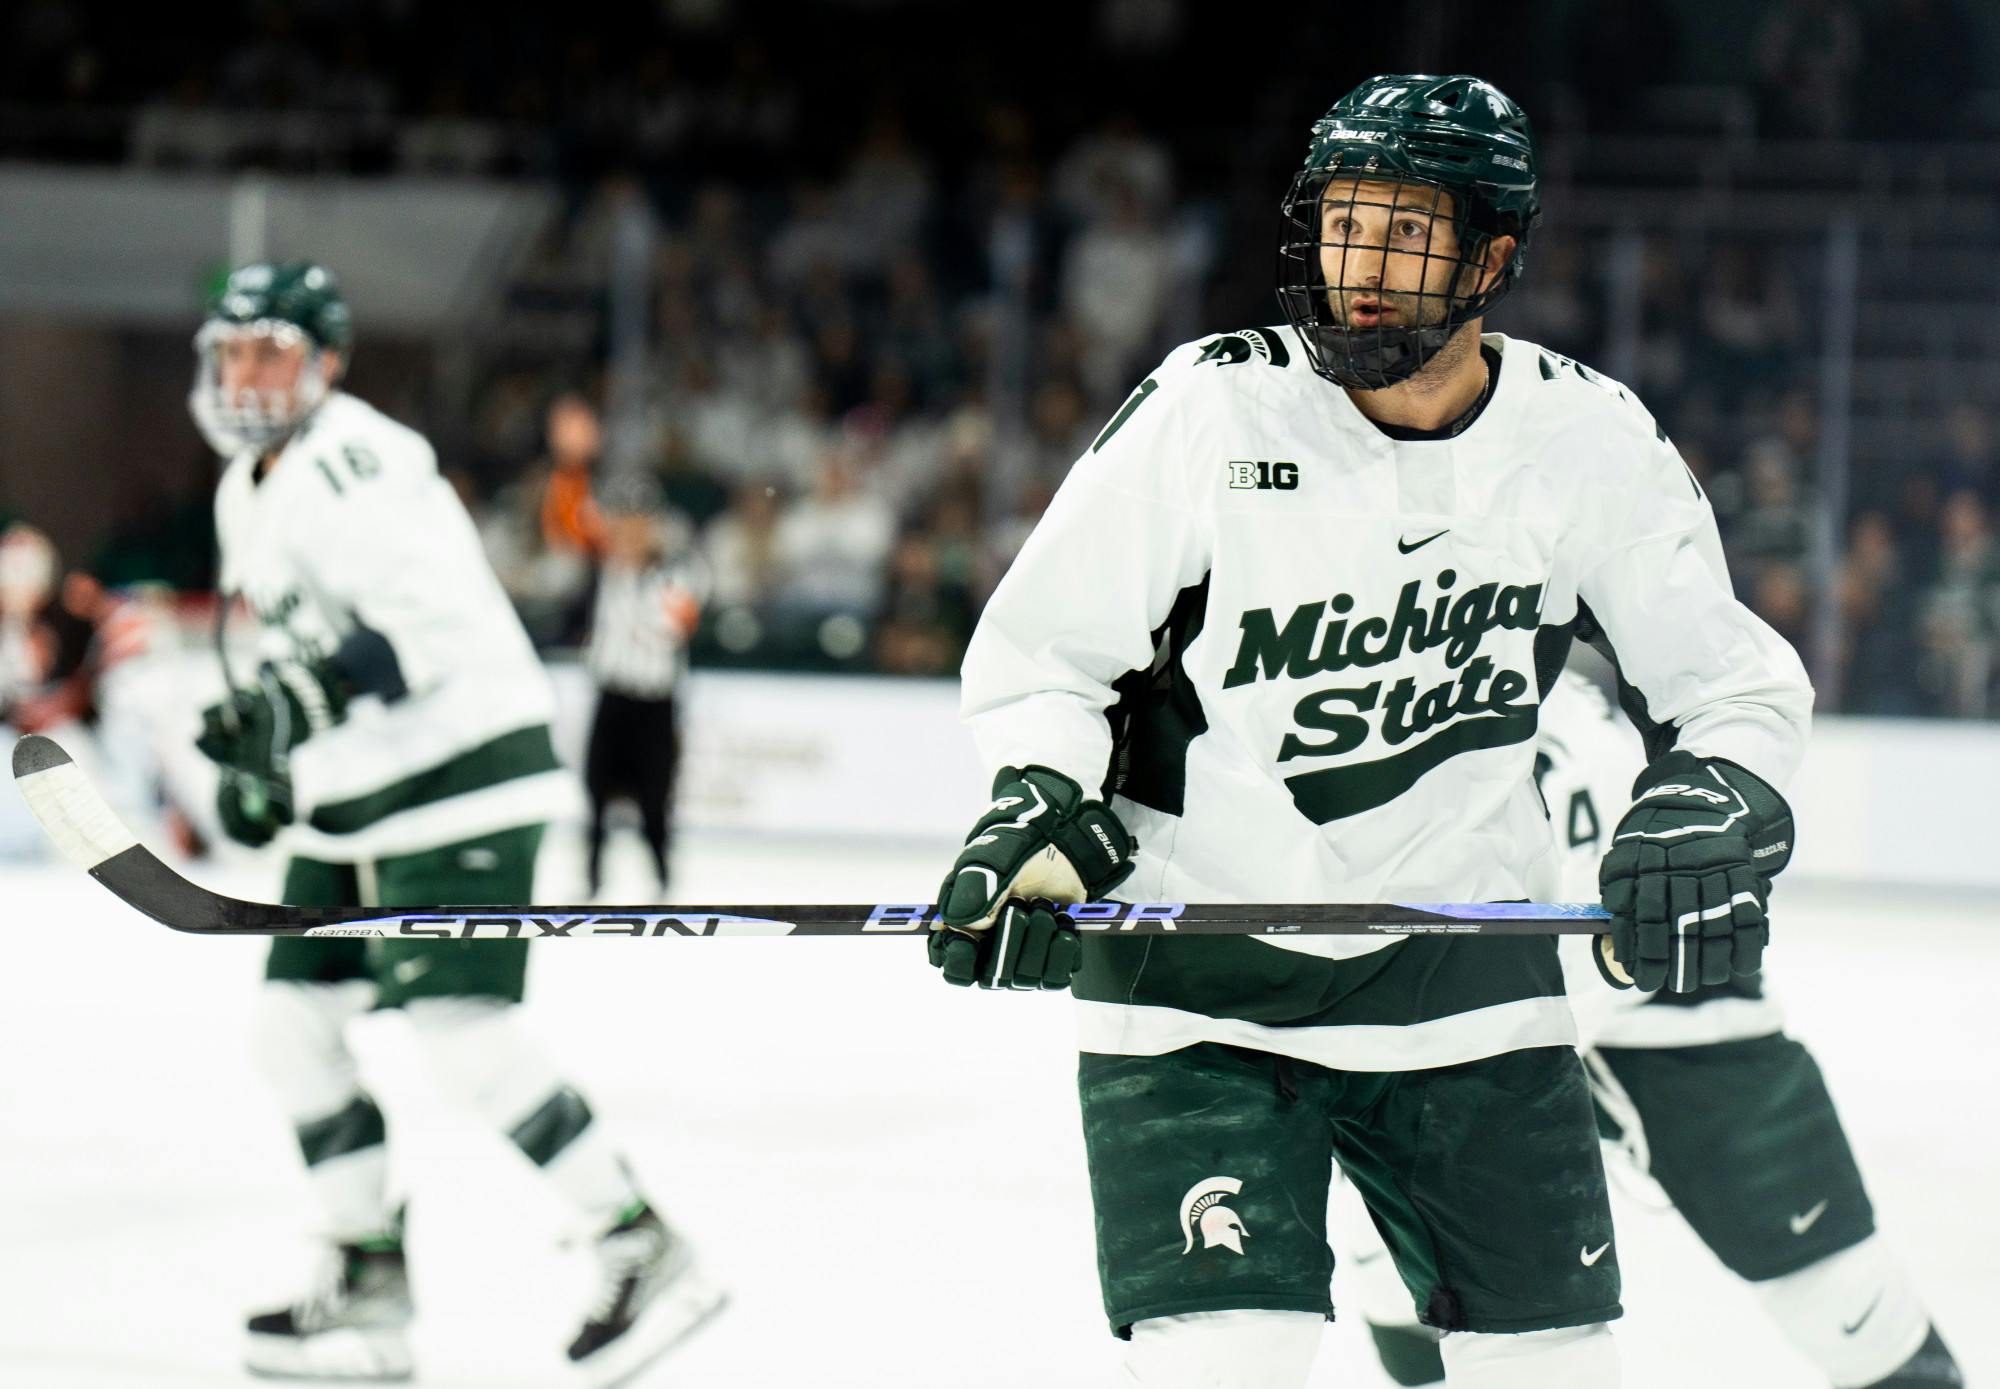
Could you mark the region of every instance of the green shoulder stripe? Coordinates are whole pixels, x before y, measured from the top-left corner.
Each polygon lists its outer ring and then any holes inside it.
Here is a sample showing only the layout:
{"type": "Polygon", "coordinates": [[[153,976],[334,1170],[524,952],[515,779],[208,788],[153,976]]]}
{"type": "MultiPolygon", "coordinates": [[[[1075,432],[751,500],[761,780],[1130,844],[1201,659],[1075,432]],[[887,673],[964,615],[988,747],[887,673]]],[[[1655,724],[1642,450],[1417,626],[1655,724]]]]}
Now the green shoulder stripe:
{"type": "Polygon", "coordinates": [[[1104,445],[1159,386],[1156,380],[1148,378],[1137,389],[1133,395],[1107,425],[1094,442],[1091,448],[1092,453],[1099,451],[1104,445]]]}
{"type": "Polygon", "coordinates": [[[329,835],[357,832],[392,814],[473,792],[501,783],[558,769],[559,765],[548,726],[538,725],[504,734],[434,766],[370,793],[318,807],[309,819],[311,827],[329,835]]]}

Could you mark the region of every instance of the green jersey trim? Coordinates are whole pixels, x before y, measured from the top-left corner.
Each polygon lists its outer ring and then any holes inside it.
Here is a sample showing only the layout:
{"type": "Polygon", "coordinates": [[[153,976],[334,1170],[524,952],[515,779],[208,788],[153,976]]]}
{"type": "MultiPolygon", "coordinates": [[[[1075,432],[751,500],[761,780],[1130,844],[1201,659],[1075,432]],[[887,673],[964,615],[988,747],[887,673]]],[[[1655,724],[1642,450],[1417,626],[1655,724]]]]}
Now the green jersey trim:
{"type": "Polygon", "coordinates": [[[1113,684],[1118,698],[1106,714],[1114,739],[1105,791],[1175,817],[1184,813],[1188,749],[1194,740],[1209,730],[1199,693],[1185,666],[1186,651],[1202,631],[1211,577],[1205,575],[1198,583],[1180,591],[1163,625],[1153,635],[1156,658],[1148,669],[1131,671],[1113,684]]]}
{"type": "Polygon", "coordinates": [[[1345,1071],[1402,1072],[1450,1066],[1527,1048],[1576,1045],[1577,1033],[1566,999],[1559,995],[1521,999],[1405,1025],[1271,1026],[1168,1008],[1080,1000],[1076,1003],[1079,1050],[1091,1053],[1138,1056],[1160,1055],[1205,1042],[1248,1048],[1345,1071]]]}
{"type": "Polygon", "coordinates": [[[399,780],[370,793],[316,807],[308,822],[312,829],[328,834],[352,834],[393,814],[455,798],[502,783],[557,770],[560,765],[547,724],[540,724],[508,732],[425,770],[399,780]]]}
{"type": "Polygon", "coordinates": [[[1335,959],[1286,948],[1257,937],[1142,938],[1094,932],[1084,937],[1082,964],[1071,985],[1078,999],[1141,1007],[1156,1006],[1279,1029],[1305,1027],[1403,1027],[1528,998],[1563,997],[1563,973],[1554,938],[1415,937],[1363,955],[1335,959]]]}

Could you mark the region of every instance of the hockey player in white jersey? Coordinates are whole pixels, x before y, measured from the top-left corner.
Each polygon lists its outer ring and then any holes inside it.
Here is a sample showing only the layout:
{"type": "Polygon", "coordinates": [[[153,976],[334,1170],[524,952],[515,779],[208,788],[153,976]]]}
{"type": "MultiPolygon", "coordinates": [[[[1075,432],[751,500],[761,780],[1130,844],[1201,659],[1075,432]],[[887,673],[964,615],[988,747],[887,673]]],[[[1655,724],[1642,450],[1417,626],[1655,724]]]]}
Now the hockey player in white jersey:
{"type": "MultiPolygon", "coordinates": [[[[352,345],[348,310],[331,273],[316,264],[247,265],[230,275],[196,339],[199,365],[190,407],[207,440],[229,460],[215,500],[224,593],[241,593],[262,624],[255,678],[205,714],[199,747],[224,768],[218,808],[230,835],[253,846],[274,841],[289,855],[283,901],[304,906],[512,903],[531,900],[534,861],[546,818],[574,793],[551,746],[552,689],[427,441],[338,387],[352,345]]],[[[579,1377],[596,1382],[630,1372],[690,1327],[715,1301],[692,1271],[690,1247],[652,1209],[580,1094],[565,1082],[516,1019],[527,964],[525,941],[421,942],[280,938],[272,944],[254,1039],[256,1057],[292,1120],[325,1223],[329,1261],[324,1286],[297,1303],[250,1319],[248,1365],[259,1373],[307,1378],[396,1379],[411,1375],[401,1213],[386,1187],[384,1114],[362,1086],[343,1031],[369,1008],[402,1007],[446,1087],[511,1139],[579,1209],[602,1265],[601,1291],[567,1351],[579,1377]]]]}
{"type": "Polygon", "coordinates": [[[986,609],[963,666],[963,710],[994,780],[994,800],[943,883],[930,957],[952,983],[1072,988],[1079,1001],[1080,1092],[1107,1319],[1127,1341],[1126,1384],[1280,1389],[1305,1383],[1329,1304],[1326,1196],[1336,1155],[1368,1201],[1426,1324],[1438,1329],[1452,1384],[1490,1389],[1597,1389],[1619,1381],[1608,1323],[1620,1314],[1617,1260],[1592,1110],[1553,939],[1322,937],[1077,938],[1048,903],[1105,897],[1189,901],[1488,901],[1547,898],[1555,861],[1533,775],[1537,706],[1578,634],[1611,648],[1662,732],[1603,874],[1614,919],[1597,959],[1614,981],[1686,990],[1759,968],[1768,882],[1790,854],[1790,817],[1779,790],[1802,754],[1811,690],[1794,652],[1732,596],[1708,502],[1652,418],[1624,388],[1532,343],[1481,333],[1483,315],[1516,283],[1539,211],[1532,134],[1514,102],[1474,77],[1398,76],[1364,82],[1314,126],[1305,164],[1285,199],[1279,295],[1288,323],[1180,347],[1134,393],[1076,465],[986,609]]]}
{"type": "MultiPolygon", "coordinates": [[[[1774,1323],[1835,1389],[1945,1389],[1965,1382],[1908,1276],[1880,1233],[1850,1146],[1816,1063],[1805,1047],[1785,1034],[1783,1012],[1759,974],[1680,993],[1605,990],[1599,985],[1585,938],[1565,938],[1561,952],[1603,1135],[1612,1148],[1611,1161],[1653,1178],[1722,1263],[1747,1281],[1774,1323]]],[[[1599,861],[1645,760],[1641,738],[1594,683],[1567,671],[1541,703],[1536,775],[1548,806],[1561,870],[1561,900],[1589,900],[1596,895],[1599,861]]],[[[1445,1382],[1436,1335],[1415,1324],[1415,1310],[1366,1215],[1336,1196],[1336,1244],[1353,1272],[1359,1312],[1369,1325],[1386,1371],[1402,1386],[1445,1382]]]]}

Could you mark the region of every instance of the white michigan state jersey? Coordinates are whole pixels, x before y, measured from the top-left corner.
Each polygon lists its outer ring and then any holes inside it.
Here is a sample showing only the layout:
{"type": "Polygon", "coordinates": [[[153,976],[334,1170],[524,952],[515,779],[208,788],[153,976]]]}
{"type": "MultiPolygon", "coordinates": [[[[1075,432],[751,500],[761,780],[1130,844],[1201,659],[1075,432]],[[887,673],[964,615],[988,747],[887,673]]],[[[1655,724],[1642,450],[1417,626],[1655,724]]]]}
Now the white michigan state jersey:
{"type": "MultiPolygon", "coordinates": [[[[1597,901],[1599,865],[1616,824],[1631,805],[1631,785],[1646,762],[1640,735],[1593,682],[1566,670],[1542,701],[1536,773],[1548,808],[1560,863],[1559,898],[1566,901],[1597,901]]],[[[1583,1047],[1681,1047],[1770,1035],[1784,1029],[1782,1009],[1757,986],[1706,990],[1691,1000],[1608,987],[1593,962],[1594,938],[1586,936],[1563,937],[1561,953],[1565,980],[1583,1047]]]]}
{"type": "Polygon", "coordinates": [[[475,530],[423,437],[348,394],[334,392],[290,440],[260,482],[251,454],[232,459],[218,487],[216,511],[224,591],[241,593],[261,621],[260,658],[324,659],[363,626],[385,638],[407,693],[390,701],[368,695],[351,701],[344,721],[299,745],[291,754],[296,820],[279,841],[290,852],[331,861],[351,861],[430,848],[509,827],[540,823],[575,797],[572,780],[558,768],[548,734],[554,708],[551,685],[481,547],[475,530]]]}
{"type": "MultiPolygon", "coordinates": [[[[1654,721],[1676,726],[1679,747],[1735,761],[1782,788],[1801,757],[1812,692],[1795,652],[1733,596],[1708,500],[1648,412],[1622,387],[1530,342],[1486,336],[1501,362],[1488,405],[1465,430],[1448,439],[1394,440],[1361,414],[1345,391],[1313,373],[1289,328],[1234,333],[1174,350],[1080,458],[986,608],[964,663],[962,709],[987,766],[1045,764],[1089,787],[1106,786],[1141,848],[1121,895],[1137,901],[1447,902],[1550,898],[1559,868],[1533,774],[1539,701],[1579,625],[1606,638],[1654,721]]],[[[1401,937],[1258,937],[1268,946],[1340,959],[1394,946],[1401,937]]],[[[1514,1047],[1571,1041],[1567,1010],[1551,1008],[1511,1034],[1514,1047]]]]}

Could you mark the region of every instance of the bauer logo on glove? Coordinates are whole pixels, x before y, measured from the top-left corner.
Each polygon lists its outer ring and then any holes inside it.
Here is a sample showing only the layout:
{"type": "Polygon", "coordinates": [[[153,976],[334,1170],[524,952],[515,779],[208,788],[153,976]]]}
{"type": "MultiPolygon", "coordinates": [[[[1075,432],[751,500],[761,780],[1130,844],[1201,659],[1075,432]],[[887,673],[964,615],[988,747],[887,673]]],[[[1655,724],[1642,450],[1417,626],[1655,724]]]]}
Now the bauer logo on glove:
{"type": "Polygon", "coordinates": [[[1080,956],[1080,939],[1059,906],[1099,900],[1132,872],[1136,846],[1113,812],[1101,801],[1085,799],[1078,783],[1046,767],[1003,768],[995,778],[992,803],[974,827],[938,892],[940,925],[930,941],[929,958],[950,983],[995,988],[1065,988],[1080,956]]]}

